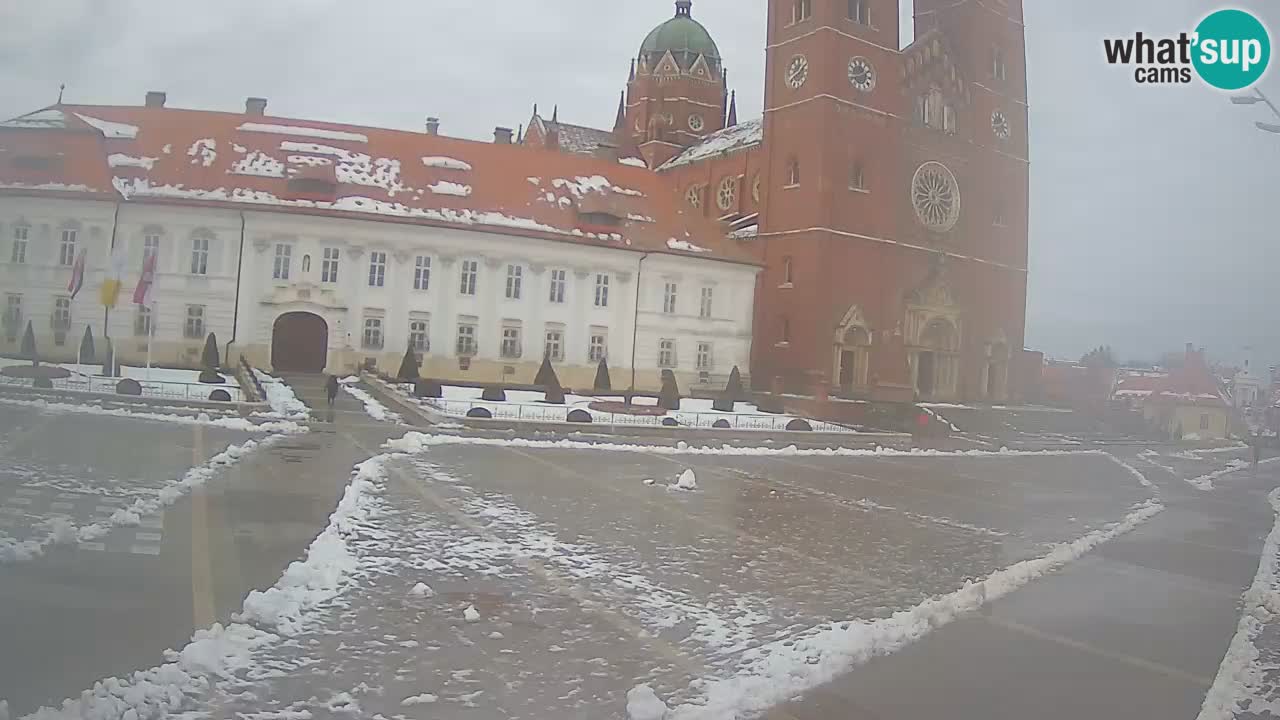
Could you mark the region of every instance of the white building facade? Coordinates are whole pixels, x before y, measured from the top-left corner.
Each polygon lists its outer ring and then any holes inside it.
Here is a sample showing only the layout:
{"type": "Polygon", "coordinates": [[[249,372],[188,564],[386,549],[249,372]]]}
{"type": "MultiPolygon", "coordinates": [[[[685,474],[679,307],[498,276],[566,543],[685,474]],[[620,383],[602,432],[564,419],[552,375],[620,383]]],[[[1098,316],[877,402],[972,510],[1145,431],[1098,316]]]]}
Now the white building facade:
{"type": "Polygon", "coordinates": [[[29,320],[43,358],[72,361],[87,324],[97,340],[109,334],[124,363],[144,363],[152,332],[151,359],[159,366],[197,367],[207,334],[215,333],[226,364],[245,356],[253,365],[280,371],[347,373],[368,364],[394,374],[409,346],[419,357],[422,377],[483,382],[531,383],[544,356],[550,356],[565,387],[590,387],[600,358],[606,358],[615,388],[639,388],[657,388],[663,368],[674,371],[681,386],[722,385],[734,366],[748,374],[756,266],[738,262],[504,234],[498,228],[470,229],[267,210],[6,195],[0,198],[0,264],[5,310],[0,352],[16,353],[29,320]],[[99,295],[114,243],[127,257],[123,288],[115,309],[105,313],[99,295]],[[151,310],[133,304],[131,296],[147,253],[156,255],[156,283],[151,310]],[[86,249],[85,285],[73,300],[68,289],[75,256],[86,249]]]}

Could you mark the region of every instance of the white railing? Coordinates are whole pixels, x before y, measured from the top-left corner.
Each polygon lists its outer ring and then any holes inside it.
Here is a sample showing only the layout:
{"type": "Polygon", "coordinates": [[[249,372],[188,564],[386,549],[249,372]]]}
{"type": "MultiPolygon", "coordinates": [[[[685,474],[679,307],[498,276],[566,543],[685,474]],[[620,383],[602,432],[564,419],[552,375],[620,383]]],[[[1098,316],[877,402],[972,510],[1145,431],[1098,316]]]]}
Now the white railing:
{"type": "MultiPolygon", "coordinates": [[[[591,415],[591,424],[600,425],[661,427],[667,419],[674,420],[678,427],[705,429],[724,429],[748,431],[775,432],[786,431],[789,424],[797,420],[794,416],[782,415],[690,411],[670,411],[663,415],[646,415],[600,411],[582,407],[540,404],[422,398],[414,398],[446,415],[462,418],[468,417],[472,410],[482,409],[488,412],[493,420],[568,423],[568,414],[578,409],[591,415]]],[[[813,432],[834,433],[855,433],[851,428],[819,421],[805,419],[813,432]]]]}
{"type": "MultiPolygon", "coordinates": [[[[135,378],[142,390],[142,397],[163,398],[168,399],[209,401],[211,393],[219,389],[225,390],[230,396],[232,402],[239,402],[241,398],[240,388],[233,383],[216,384],[187,383],[168,381],[155,381],[135,378]]],[[[53,379],[51,383],[54,390],[70,390],[115,395],[118,383],[124,378],[114,378],[73,374],[69,377],[53,379]]],[[[25,387],[34,387],[34,381],[29,378],[19,378],[0,376],[0,384],[4,384],[25,387]]]]}

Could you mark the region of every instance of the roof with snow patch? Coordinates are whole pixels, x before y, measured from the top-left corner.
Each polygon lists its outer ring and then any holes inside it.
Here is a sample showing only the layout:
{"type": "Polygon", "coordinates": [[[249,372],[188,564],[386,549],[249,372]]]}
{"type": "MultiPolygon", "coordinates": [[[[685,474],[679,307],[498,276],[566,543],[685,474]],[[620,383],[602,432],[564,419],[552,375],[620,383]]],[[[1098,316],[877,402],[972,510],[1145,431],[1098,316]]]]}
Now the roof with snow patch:
{"type": "Polygon", "coordinates": [[[763,142],[763,118],[757,118],[716,132],[706,136],[701,142],[688,148],[657,169],[666,170],[690,164],[711,156],[730,153],[742,149],[758,145],[763,142]]]}
{"type": "Polygon", "coordinates": [[[116,200],[238,207],[458,227],[606,247],[683,255],[756,264],[752,255],[712,221],[686,211],[664,178],[645,168],[589,156],[516,145],[479,142],[422,133],[312,121],[160,107],[56,105],[0,124],[0,193],[92,197],[116,200]]]}

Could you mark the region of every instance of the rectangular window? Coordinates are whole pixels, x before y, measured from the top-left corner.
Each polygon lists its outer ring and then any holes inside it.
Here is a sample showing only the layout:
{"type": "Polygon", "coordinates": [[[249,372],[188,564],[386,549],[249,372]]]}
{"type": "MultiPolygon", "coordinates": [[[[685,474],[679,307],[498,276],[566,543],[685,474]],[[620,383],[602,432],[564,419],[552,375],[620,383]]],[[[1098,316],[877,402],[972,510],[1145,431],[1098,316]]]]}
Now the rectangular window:
{"type": "Polygon", "coordinates": [[[562,361],[564,358],[564,335],[563,330],[559,327],[548,327],[545,334],[545,340],[544,353],[546,357],[553,361],[562,361]]]}
{"type": "Polygon", "coordinates": [[[793,285],[793,262],[790,256],[784,258],[783,273],[783,284],[788,285],[793,285]]]}
{"type": "Polygon", "coordinates": [[[859,24],[866,26],[871,26],[870,4],[869,0],[849,0],[849,8],[848,15],[850,19],[859,24]]]}
{"type": "Polygon", "coordinates": [[[553,303],[564,303],[566,280],[566,271],[562,269],[550,271],[550,283],[549,300],[553,303]]]}
{"type": "Polygon", "coordinates": [[[999,47],[992,48],[992,77],[997,80],[1004,81],[1007,79],[1007,72],[1003,50],[999,47]]]}
{"type": "Polygon", "coordinates": [[[382,318],[371,318],[364,318],[362,341],[362,348],[374,350],[382,349],[384,345],[383,322],[382,318]]]}
{"type": "Polygon", "coordinates": [[[188,339],[204,339],[205,335],[205,307],[197,305],[188,305],[186,308],[186,319],[184,329],[184,337],[188,339]]]}
{"type": "Polygon", "coordinates": [[[55,299],[55,303],[53,315],[51,321],[52,329],[59,332],[65,332],[70,329],[71,321],[71,302],[69,298],[61,297],[55,299]]]}
{"type": "Polygon", "coordinates": [[[712,363],[712,343],[702,342],[697,343],[696,364],[697,371],[711,371],[713,366],[712,363]]]}
{"type": "Polygon", "coordinates": [[[429,326],[429,322],[424,319],[419,319],[410,321],[409,332],[409,344],[413,351],[420,354],[424,354],[430,351],[429,326]]]}
{"type": "Polygon", "coordinates": [[[1210,415],[1206,413],[1200,415],[1200,430],[1208,430],[1210,427],[1210,415]]]}
{"type": "Polygon", "coordinates": [[[811,15],[811,0],[795,0],[792,9],[792,24],[807,20],[811,15]]]}
{"type": "Polygon", "coordinates": [[[22,326],[23,314],[23,296],[19,294],[7,294],[5,308],[3,319],[3,326],[6,336],[11,337],[15,337],[22,326]]]}
{"type": "Polygon", "coordinates": [[[699,317],[703,319],[708,319],[712,317],[713,303],[713,287],[703,287],[701,293],[699,313],[699,317]]]}
{"type": "Polygon", "coordinates": [[[196,275],[206,275],[208,270],[208,263],[210,247],[210,240],[206,237],[196,237],[192,239],[192,247],[190,269],[191,274],[196,275]]]}
{"type": "Polygon", "coordinates": [[[321,279],[322,283],[336,283],[338,280],[339,252],[339,248],[325,248],[323,252],[322,268],[321,279]]]}
{"type": "Polygon", "coordinates": [[[507,271],[505,291],[505,298],[513,300],[520,300],[522,291],[522,281],[523,269],[521,265],[512,264],[507,266],[507,271]]]}
{"type": "Polygon", "coordinates": [[[29,227],[25,226],[15,226],[14,231],[13,242],[11,254],[11,262],[14,264],[25,264],[27,251],[29,232],[29,227]]]}
{"type": "Polygon", "coordinates": [[[68,266],[74,265],[77,240],[77,231],[73,229],[67,229],[62,231],[62,236],[59,255],[59,265],[68,266]]]}
{"type": "Polygon", "coordinates": [[[160,237],[158,234],[150,233],[143,236],[143,260],[158,256],[160,241],[160,237]]]}
{"type": "Polygon", "coordinates": [[[460,288],[461,295],[475,296],[476,292],[478,273],[478,261],[474,260],[464,260],[461,265],[460,288]]]}
{"type": "Polygon", "coordinates": [[[667,314],[675,314],[677,306],[677,284],[669,282],[665,284],[663,306],[663,312],[667,314]]]}
{"type": "Polygon", "coordinates": [[[501,345],[500,349],[501,357],[507,359],[519,359],[522,355],[521,326],[513,324],[507,324],[502,328],[501,345]]]}
{"type": "Polygon", "coordinates": [[[288,280],[290,276],[291,264],[292,246],[287,244],[276,244],[273,268],[273,279],[278,280],[288,280]]]}
{"type": "Polygon", "coordinates": [[[152,307],[141,306],[136,306],[136,310],[134,326],[134,335],[138,337],[146,337],[151,335],[153,318],[152,307]]]}
{"type": "Polygon", "coordinates": [[[659,344],[658,365],[663,368],[672,368],[676,367],[677,358],[676,355],[676,344],[674,339],[662,339],[659,344]]]}
{"type": "Polygon", "coordinates": [[[462,356],[474,356],[477,352],[477,345],[476,341],[477,327],[473,322],[460,322],[457,331],[457,342],[456,347],[457,355],[462,356]]]}
{"type": "Polygon", "coordinates": [[[855,190],[865,190],[866,188],[864,167],[861,162],[856,162],[851,166],[849,185],[850,189],[855,190]]]}
{"type": "Polygon", "coordinates": [[[431,270],[431,258],[428,256],[418,256],[415,258],[414,279],[414,290],[425,291],[429,290],[429,286],[431,270]]]}
{"type": "Polygon", "coordinates": [[[607,337],[602,331],[594,331],[590,337],[589,346],[588,358],[590,362],[597,363],[607,357],[607,337]]]}
{"type": "Polygon", "coordinates": [[[370,253],[370,261],[368,283],[370,287],[385,287],[386,257],[386,253],[376,251],[370,253]]]}
{"type": "Polygon", "coordinates": [[[608,306],[610,278],[608,274],[597,274],[595,283],[594,306],[603,308],[608,306]]]}

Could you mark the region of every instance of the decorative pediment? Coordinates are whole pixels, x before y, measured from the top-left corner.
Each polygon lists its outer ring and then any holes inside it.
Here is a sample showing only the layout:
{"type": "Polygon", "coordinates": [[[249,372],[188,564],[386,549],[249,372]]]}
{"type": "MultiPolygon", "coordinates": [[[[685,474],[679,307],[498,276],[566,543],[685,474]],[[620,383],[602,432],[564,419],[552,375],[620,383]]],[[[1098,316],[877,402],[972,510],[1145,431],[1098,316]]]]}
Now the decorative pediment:
{"type": "Polygon", "coordinates": [[[668,50],[659,61],[654,71],[653,75],[664,76],[672,76],[681,74],[680,67],[670,52],[668,50]]]}
{"type": "Polygon", "coordinates": [[[855,304],[848,309],[835,330],[834,340],[836,344],[844,344],[851,331],[859,330],[870,333],[866,322],[863,310],[859,305],[855,304]]]}
{"type": "Polygon", "coordinates": [[[705,56],[699,55],[689,70],[689,74],[695,78],[701,80],[709,80],[718,79],[712,73],[711,69],[706,61],[705,56]]]}

